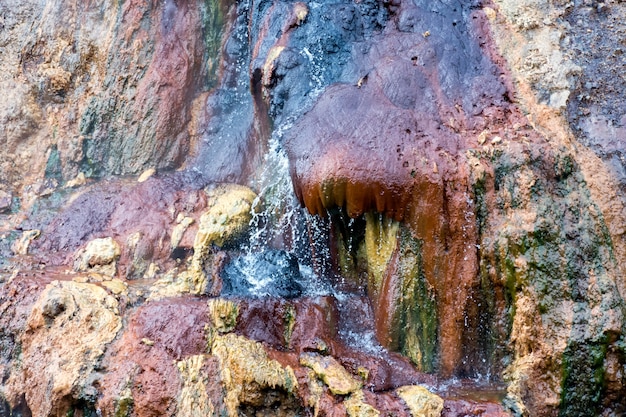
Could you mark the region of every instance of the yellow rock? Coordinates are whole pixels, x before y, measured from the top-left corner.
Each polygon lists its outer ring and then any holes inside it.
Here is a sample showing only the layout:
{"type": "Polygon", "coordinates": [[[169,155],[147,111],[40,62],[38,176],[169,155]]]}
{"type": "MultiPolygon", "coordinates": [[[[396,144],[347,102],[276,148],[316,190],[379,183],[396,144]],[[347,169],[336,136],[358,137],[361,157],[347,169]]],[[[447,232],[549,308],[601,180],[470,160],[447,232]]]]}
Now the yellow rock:
{"type": "Polygon", "coordinates": [[[15,241],[12,246],[12,251],[17,255],[26,255],[28,252],[29,246],[32,241],[40,236],[40,230],[35,229],[31,230],[23,231],[22,235],[19,240],[15,241]]]}
{"type": "Polygon", "coordinates": [[[316,373],[309,369],[307,376],[308,378],[309,396],[307,400],[307,406],[313,408],[314,417],[317,417],[319,413],[320,401],[322,396],[324,392],[324,385],[317,377],[316,373]]]}
{"type": "Polygon", "coordinates": [[[72,277],[72,281],[79,283],[86,283],[90,282],[90,280],[88,276],[84,275],[80,275],[73,278],[72,277]]]}
{"type": "Polygon", "coordinates": [[[139,177],[137,180],[139,183],[145,182],[147,180],[156,173],[156,170],[153,168],[152,168],[145,170],[139,177]]]}
{"type": "Polygon", "coordinates": [[[307,5],[303,2],[296,2],[294,5],[293,10],[295,14],[297,19],[296,24],[299,25],[305,20],[307,16],[309,11],[307,5]]]}
{"type": "Polygon", "coordinates": [[[336,395],[346,395],[361,389],[362,383],[351,374],[338,362],[333,357],[327,356],[323,356],[316,353],[307,352],[300,355],[300,364],[310,368],[314,371],[318,378],[322,380],[329,388],[332,393],[336,395]]]}
{"type": "Polygon", "coordinates": [[[283,368],[277,361],[269,359],[263,347],[260,343],[230,333],[225,335],[215,335],[211,347],[211,353],[219,359],[221,378],[226,392],[225,397],[225,404],[230,417],[238,416],[238,408],[243,395],[249,395],[249,392],[244,392],[244,388],[249,389],[253,387],[261,392],[265,389],[280,389],[290,394],[295,392],[298,387],[297,379],[292,369],[288,366],[283,368]]]}
{"type": "Polygon", "coordinates": [[[147,338],[142,338],[141,341],[144,345],[149,346],[153,346],[155,342],[147,338]]]}
{"type": "Polygon", "coordinates": [[[207,211],[201,216],[199,224],[199,229],[194,242],[194,250],[199,249],[203,249],[212,244],[216,245],[220,247],[232,240],[237,238],[242,232],[246,230],[252,217],[252,205],[257,196],[252,190],[247,187],[235,184],[230,184],[221,186],[207,192],[210,202],[207,211]]]}
{"type": "Polygon", "coordinates": [[[345,405],[348,417],[376,417],[380,415],[379,411],[369,404],[365,403],[363,391],[359,390],[350,395],[348,399],[344,401],[344,407],[345,405]]]}
{"type": "Polygon", "coordinates": [[[101,285],[110,291],[115,295],[128,294],[128,288],[127,284],[120,280],[116,278],[115,279],[108,281],[103,281],[101,285]]]}
{"type": "Polygon", "coordinates": [[[64,188],[73,188],[81,186],[85,184],[86,182],[86,178],[84,173],[80,172],[74,179],[70,180],[65,184],[64,188]]]}
{"type": "Polygon", "coordinates": [[[184,216],[179,220],[177,225],[173,228],[171,236],[171,241],[170,245],[171,249],[175,249],[179,244],[184,234],[187,229],[195,220],[193,218],[184,216]]]}
{"type": "Polygon", "coordinates": [[[158,300],[163,298],[180,296],[182,294],[187,294],[195,292],[193,291],[190,275],[188,271],[179,272],[179,269],[176,267],[167,271],[158,278],[150,288],[150,294],[147,300],[158,300]]]}
{"type": "Polygon", "coordinates": [[[146,279],[151,279],[155,277],[159,271],[159,269],[158,265],[154,263],[150,263],[144,275],[145,280],[146,279]]]}
{"type": "Polygon", "coordinates": [[[437,417],[441,416],[444,402],[442,398],[437,395],[432,393],[422,386],[403,386],[396,390],[397,395],[406,403],[413,417],[437,417]]]}
{"type": "Polygon", "coordinates": [[[273,73],[276,59],[278,58],[285,48],[284,46],[273,46],[268,53],[268,55],[264,64],[263,73],[263,77],[262,81],[265,86],[269,86],[271,82],[272,73],[273,73]]]}
{"type": "Polygon", "coordinates": [[[253,202],[257,197],[255,193],[247,187],[235,184],[226,184],[207,192],[210,201],[207,211],[200,217],[199,226],[194,243],[194,253],[189,270],[184,273],[180,280],[189,283],[190,293],[199,294],[206,292],[208,281],[203,270],[203,266],[209,256],[211,247],[215,245],[220,247],[240,237],[242,233],[246,231],[252,218],[253,212],[253,202]]]}
{"type": "Polygon", "coordinates": [[[91,271],[110,276],[115,275],[116,267],[116,261],[122,252],[118,243],[110,237],[91,240],[84,249],[77,251],[75,258],[74,269],[78,271],[91,271]]]}
{"type": "Polygon", "coordinates": [[[205,355],[194,355],[176,363],[179,371],[182,382],[182,386],[177,403],[177,411],[176,416],[185,417],[202,417],[215,415],[215,408],[210,399],[207,393],[207,386],[211,383],[201,371],[205,360],[205,355]]]}
{"type": "Polygon", "coordinates": [[[45,288],[32,308],[27,321],[27,330],[23,334],[21,341],[22,345],[21,366],[13,371],[9,379],[4,386],[4,393],[9,402],[14,404],[25,394],[33,416],[65,415],[65,410],[55,408],[79,392],[91,390],[96,365],[103,354],[106,345],[113,341],[122,326],[118,308],[118,302],[102,288],[95,284],[81,283],[70,281],[54,281],[45,288]],[[32,372],[38,368],[42,372],[32,372]]]}
{"type": "Polygon", "coordinates": [[[381,289],[384,274],[388,267],[389,262],[397,245],[397,236],[399,228],[399,222],[395,221],[377,213],[367,213],[365,217],[366,218],[365,241],[368,265],[368,291],[372,300],[377,300],[381,289]]]}
{"type": "Polygon", "coordinates": [[[220,333],[226,333],[235,329],[239,312],[239,308],[237,304],[231,301],[218,298],[213,299],[209,299],[208,303],[209,317],[212,327],[220,333]]]}

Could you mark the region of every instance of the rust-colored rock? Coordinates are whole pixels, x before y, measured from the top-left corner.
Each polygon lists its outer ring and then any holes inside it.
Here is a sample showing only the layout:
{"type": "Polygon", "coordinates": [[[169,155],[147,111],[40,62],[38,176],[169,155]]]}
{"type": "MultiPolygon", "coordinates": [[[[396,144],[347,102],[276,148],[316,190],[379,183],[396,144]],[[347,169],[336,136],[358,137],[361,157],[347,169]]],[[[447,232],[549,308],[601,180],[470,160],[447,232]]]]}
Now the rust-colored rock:
{"type": "MultiPolygon", "coordinates": [[[[457,34],[430,31],[431,35],[387,28],[384,34],[371,40],[372,46],[368,53],[352,52],[358,68],[368,68],[364,81],[356,85],[342,84],[333,85],[324,92],[311,111],[301,118],[287,142],[296,194],[311,213],[325,215],[330,210],[344,210],[352,219],[374,211],[394,220],[403,220],[411,229],[414,238],[421,242],[422,273],[435,295],[438,321],[439,370],[448,375],[458,371],[463,354],[464,322],[470,308],[468,302],[472,289],[477,286],[478,256],[475,212],[467,151],[478,146],[480,141],[500,142],[503,135],[508,141],[539,140],[538,135],[524,126],[522,114],[507,99],[507,85],[503,82],[504,71],[482,54],[477,44],[486,38],[481,25],[485,18],[480,12],[474,12],[457,34]],[[466,59],[475,61],[474,66],[456,64],[460,58],[437,52],[438,45],[460,43],[459,33],[464,33],[469,43],[476,45],[460,52],[466,59]],[[443,67],[438,60],[448,61],[454,69],[443,67]],[[519,128],[513,132],[505,127],[517,124],[519,128]]],[[[398,274],[397,258],[389,258],[388,267],[378,266],[379,282],[369,281],[368,290],[376,309],[377,335],[384,345],[397,344],[397,338],[390,334],[398,325],[394,316],[403,280],[398,274]]],[[[417,14],[419,10],[403,4],[399,16],[417,14]]],[[[378,242],[389,247],[393,243],[378,242]]]]}
{"type": "Polygon", "coordinates": [[[177,407],[177,400],[183,387],[177,363],[187,357],[204,353],[206,348],[204,328],[208,321],[206,304],[192,299],[176,299],[146,304],[129,317],[129,322],[122,335],[107,351],[102,364],[108,369],[101,382],[102,394],[98,401],[98,406],[108,416],[113,416],[122,404],[132,398],[132,409],[135,416],[159,416],[171,414],[177,407]]]}

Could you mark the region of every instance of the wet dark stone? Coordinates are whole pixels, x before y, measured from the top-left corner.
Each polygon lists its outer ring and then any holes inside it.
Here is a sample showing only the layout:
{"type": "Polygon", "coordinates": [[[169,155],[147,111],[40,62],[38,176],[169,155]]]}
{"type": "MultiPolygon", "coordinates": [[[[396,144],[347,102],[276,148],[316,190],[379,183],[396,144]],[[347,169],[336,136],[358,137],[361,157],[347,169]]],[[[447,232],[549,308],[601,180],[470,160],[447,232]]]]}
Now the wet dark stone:
{"type": "Polygon", "coordinates": [[[0,214],[4,214],[10,212],[12,204],[13,198],[13,197],[11,193],[7,193],[0,190],[0,214]]]}
{"type": "Polygon", "coordinates": [[[247,255],[236,258],[224,268],[222,296],[250,296],[254,297],[265,296],[271,296],[287,298],[299,297],[303,291],[302,285],[298,281],[302,279],[297,259],[294,255],[281,250],[270,250],[256,254],[247,255]]]}
{"type": "Polygon", "coordinates": [[[31,417],[32,415],[31,411],[25,404],[25,400],[24,398],[18,407],[11,409],[10,405],[4,398],[0,396],[0,417],[31,417]]]}

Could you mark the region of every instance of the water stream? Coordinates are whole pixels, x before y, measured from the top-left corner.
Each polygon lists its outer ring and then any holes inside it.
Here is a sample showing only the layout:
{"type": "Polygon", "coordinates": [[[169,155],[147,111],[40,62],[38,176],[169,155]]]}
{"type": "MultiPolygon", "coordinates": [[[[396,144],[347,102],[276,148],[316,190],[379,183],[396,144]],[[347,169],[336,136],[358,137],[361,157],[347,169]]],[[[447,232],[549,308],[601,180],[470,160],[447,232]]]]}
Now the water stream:
{"type": "MultiPolygon", "coordinates": [[[[354,257],[363,238],[364,218],[351,218],[341,209],[326,218],[309,214],[296,197],[290,173],[290,163],[284,144],[299,118],[310,110],[329,85],[354,78],[361,70],[343,62],[351,52],[347,43],[337,51],[334,38],[325,39],[314,33],[297,32],[299,49],[291,51],[299,79],[292,84],[285,97],[269,97],[269,107],[262,103],[266,98],[256,66],[254,54],[262,54],[266,40],[255,39],[257,19],[252,16],[262,11],[263,4],[244,0],[237,5],[237,15],[231,26],[225,44],[222,66],[225,75],[208,100],[209,120],[192,169],[201,175],[206,183],[223,182],[247,183],[257,194],[247,237],[231,250],[222,274],[222,297],[251,298],[277,297],[284,299],[331,296],[335,301],[340,319],[336,337],[351,348],[379,358],[390,354],[377,338],[373,308],[363,297],[368,291],[366,283],[371,280],[360,278],[356,282],[338,270],[331,247],[331,240],[336,238],[337,229],[343,235],[348,255],[354,257]]],[[[327,10],[318,3],[310,3],[308,13],[322,20],[330,18],[327,10]]],[[[386,240],[385,230],[391,226],[390,220],[379,214],[378,223],[387,225],[378,230],[377,241],[382,245],[386,240]]],[[[284,34],[270,23],[264,36],[279,39],[284,34]]],[[[472,385],[479,385],[490,379],[489,375],[481,375],[472,385]]],[[[313,25],[302,29],[312,31],[313,25]]]]}

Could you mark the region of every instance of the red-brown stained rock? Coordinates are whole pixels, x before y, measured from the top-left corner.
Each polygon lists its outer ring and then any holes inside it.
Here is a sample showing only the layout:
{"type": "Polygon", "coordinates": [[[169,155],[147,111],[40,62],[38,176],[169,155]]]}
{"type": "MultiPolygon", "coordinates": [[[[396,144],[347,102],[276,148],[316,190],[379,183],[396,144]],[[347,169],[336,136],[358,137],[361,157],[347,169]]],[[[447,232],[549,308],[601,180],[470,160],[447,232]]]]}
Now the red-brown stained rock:
{"type": "MultiPolygon", "coordinates": [[[[94,184],[85,191],[59,213],[43,231],[43,236],[32,244],[33,252],[48,264],[58,265],[71,263],[75,251],[90,240],[97,237],[112,237],[121,244],[122,252],[117,269],[119,277],[140,278],[144,271],[136,271],[137,262],[143,262],[145,267],[151,262],[155,262],[164,270],[172,267],[175,263],[174,259],[169,259],[172,252],[170,245],[171,234],[176,222],[177,215],[182,214],[197,220],[206,206],[207,198],[205,191],[192,186],[179,176],[171,175],[153,177],[140,184],[134,180],[122,179],[94,184]],[[128,240],[133,234],[139,234],[139,240],[132,246],[128,240]]],[[[189,250],[193,245],[197,225],[192,224],[184,234],[179,246],[189,250]]]]}
{"type": "Polygon", "coordinates": [[[444,408],[442,412],[442,417],[474,416],[479,417],[509,417],[512,415],[505,410],[501,404],[495,403],[483,402],[479,403],[474,401],[464,400],[444,400],[444,408]]]}
{"type": "Polygon", "coordinates": [[[367,369],[368,377],[365,383],[365,388],[378,392],[394,389],[399,386],[422,383],[434,384],[437,380],[432,376],[417,372],[407,359],[398,354],[382,350],[378,353],[368,353],[349,346],[340,340],[337,333],[340,327],[346,326],[347,317],[342,317],[334,306],[332,298],[310,299],[304,298],[291,301],[267,298],[254,300],[248,299],[240,301],[240,313],[236,331],[247,337],[267,344],[270,357],[277,360],[284,365],[290,365],[295,370],[300,368],[298,357],[303,352],[318,352],[336,357],[344,367],[354,375],[358,375],[361,368],[367,369]],[[296,320],[289,347],[284,342],[286,304],[292,305],[296,312],[296,320]]]}
{"type": "Polygon", "coordinates": [[[365,398],[366,402],[372,405],[381,412],[380,417],[412,417],[408,409],[404,403],[395,393],[390,392],[376,393],[376,395],[364,389],[365,398]]]}
{"type": "MultiPolygon", "coordinates": [[[[51,279],[47,279],[45,274],[33,273],[20,273],[10,282],[4,283],[0,289],[0,334],[2,338],[2,348],[0,358],[0,375],[5,382],[13,370],[14,361],[18,359],[20,352],[22,335],[26,328],[26,324],[32,308],[42,292],[51,279]]],[[[14,398],[7,398],[12,407],[19,409],[26,406],[23,396],[18,396],[14,398]]]]}
{"type": "Polygon", "coordinates": [[[187,356],[206,353],[206,345],[204,328],[208,321],[206,303],[192,298],[178,298],[149,303],[141,307],[128,319],[128,323],[122,336],[108,351],[103,362],[107,372],[102,381],[102,396],[98,403],[104,415],[110,416],[114,415],[116,402],[124,388],[131,388],[135,416],[147,417],[169,415],[176,409],[176,402],[181,386],[181,379],[175,362],[187,356]]]}
{"type": "MultiPolygon", "coordinates": [[[[298,121],[286,143],[295,191],[302,204],[313,214],[326,215],[329,210],[340,206],[354,219],[371,210],[404,222],[411,228],[415,238],[423,242],[422,249],[424,276],[436,294],[439,325],[439,371],[448,376],[459,371],[464,349],[464,316],[469,308],[471,290],[478,285],[478,259],[475,211],[467,151],[479,147],[485,139],[490,141],[507,130],[507,126],[527,126],[519,109],[507,99],[511,85],[498,65],[501,61],[490,61],[496,54],[483,52],[479,46],[459,52],[468,56],[455,58],[441,44],[444,34],[401,33],[388,26],[383,35],[374,39],[367,53],[352,53],[357,67],[371,69],[357,85],[335,84],[326,89],[312,109],[298,121]],[[457,69],[458,59],[476,60],[473,68],[457,69]]],[[[384,346],[393,340],[393,314],[398,302],[399,281],[392,261],[380,290],[372,299],[377,324],[376,335],[384,346]]],[[[489,43],[484,16],[476,11],[467,22],[469,42],[489,43]]],[[[539,135],[526,128],[520,128],[509,138],[536,141],[539,135]]],[[[418,13],[402,5],[400,13],[418,13]]]]}

